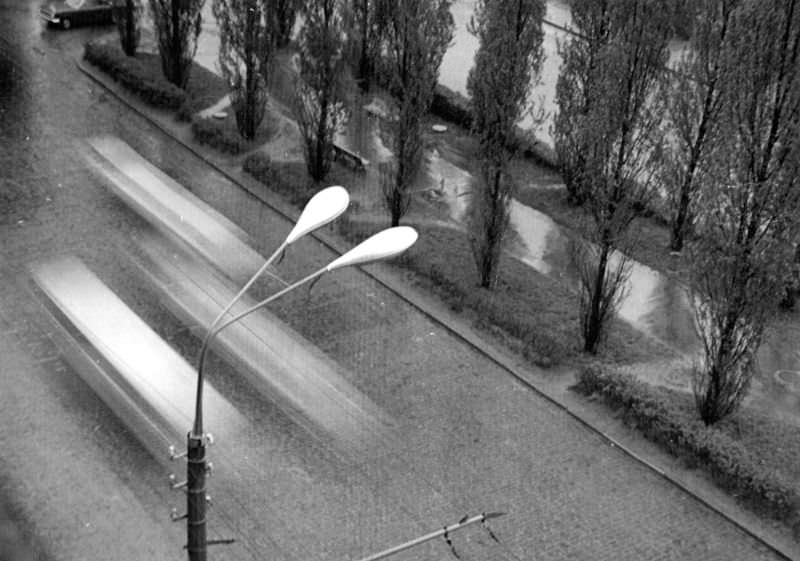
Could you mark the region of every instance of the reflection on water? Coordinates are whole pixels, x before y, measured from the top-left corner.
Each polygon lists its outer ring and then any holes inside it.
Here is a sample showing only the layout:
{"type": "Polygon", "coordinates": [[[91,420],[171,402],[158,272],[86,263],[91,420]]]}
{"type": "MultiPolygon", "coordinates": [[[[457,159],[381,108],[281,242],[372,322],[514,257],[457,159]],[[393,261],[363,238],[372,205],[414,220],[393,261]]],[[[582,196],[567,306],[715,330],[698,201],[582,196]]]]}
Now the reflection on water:
{"type": "MultiPolygon", "coordinates": [[[[629,289],[620,304],[619,315],[637,328],[675,347],[682,352],[690,352],[697,347],[691,317],[689,300],[685,290],[678,282],[640,263],[632,262],[630,276],[629,289]]],[[[570,266],[568,236],[549,216],[514,200],[510,209],[510,223],[520,240],[513,251],[519,259],[540,272],[577,286],[576,271],[570,266]]],[[[442,200],[447,203],[452,218],[462,222],[467,203],[468,181],[471,176],[456,166],[435,154],[429,159],[430,177],[434,179],[439,178],[443,194],[442,200]]],[[[611,261],[619,259],[616,255],[611,261]]]]}
{"type": "Polygon", "coordinates": [[[470,173],[442,157],[438,150],[434,149],[426,155],[426,175],[430,188],[447,202],[450,218],[459,223],[464,222],[468,199],[473,177],[470,173]]]}
{"type": "MultiPolygon", "coordinates": [[[[552,276],[563,278],[567,271],[571,269],[568,262],[568,239],[557,226],[550,217],[541,213],[514,200],[511,204],[510,213],[510,224],[519,237],[522,247],[515,252],[521,260],[540,272],[552,276]]],[[[571,273],[568,282],[574,282],[574,273],[571,273]]]]}

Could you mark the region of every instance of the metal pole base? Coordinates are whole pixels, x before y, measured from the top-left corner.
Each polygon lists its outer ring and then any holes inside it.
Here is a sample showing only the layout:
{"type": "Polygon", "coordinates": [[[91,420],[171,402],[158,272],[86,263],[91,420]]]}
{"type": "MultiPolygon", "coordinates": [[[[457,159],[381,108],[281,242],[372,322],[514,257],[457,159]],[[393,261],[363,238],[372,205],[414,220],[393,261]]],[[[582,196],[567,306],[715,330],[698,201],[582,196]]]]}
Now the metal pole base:
{"type": "Polygon", "coordinates": [[[189,561],[207,561],[206,514],[206,491],[205,487],[206,471],[206,460],[205,456],[206,444],[204,436],[200,436],[189,433],[187,438],[187,547],[189,561]]]}

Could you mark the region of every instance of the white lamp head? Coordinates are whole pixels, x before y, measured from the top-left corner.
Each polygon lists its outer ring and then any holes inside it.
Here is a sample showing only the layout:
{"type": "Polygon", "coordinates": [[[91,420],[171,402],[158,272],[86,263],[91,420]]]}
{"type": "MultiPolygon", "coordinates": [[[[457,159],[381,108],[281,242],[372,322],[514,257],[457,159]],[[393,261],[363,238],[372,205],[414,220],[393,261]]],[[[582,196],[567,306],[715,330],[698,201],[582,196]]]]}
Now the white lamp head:
{"type": "Polygon", "coordinates": [[[415,243],[418,238],[418,234],[413,228],[406,226],[400,226],[387,229],[375,234],[330,263],[325,270],[329,272],[344,267],[363,264],[393,257],[402,253],[415,243]]]}
{"type": "Polygon", "coordinates": [[[340,186],[332,186],[319,191],[308,201],[294,227],[287,237],[285,243],[290,244],[312,231],[331,222],[345,211],[349,203],[349,196],[346,190],[340,186]]]}

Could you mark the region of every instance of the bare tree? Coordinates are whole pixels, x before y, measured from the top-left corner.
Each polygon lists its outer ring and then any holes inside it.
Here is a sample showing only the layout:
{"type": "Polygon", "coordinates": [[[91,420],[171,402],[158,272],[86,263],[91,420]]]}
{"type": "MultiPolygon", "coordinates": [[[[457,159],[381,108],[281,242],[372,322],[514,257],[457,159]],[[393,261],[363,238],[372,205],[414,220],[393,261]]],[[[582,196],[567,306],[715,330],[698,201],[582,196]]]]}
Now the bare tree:
{"type": "Polygon", "coordinates": [[[706,424],[713,424],[736,410],[745,397],[755,370],[755,358],[767,321],[780,300],[793,257],[791,243],[797,239],[800,202],[800,0],[744,0],[731,17],[731,42],[724,54],[725,74],[722,129],[701,194],[698,241],[692,251],[692,287],[695,293],[695,316],[704,348],[703,364],[696,371],[694,390],[698,412],[706,424]]]}
{"type": "Polygon", "coordinates": [[[345,92],[345,62],[343,53],[345,37],[341,0],[317,0],[308,3],[304,11],[305,23],[299,36],[299,74],[296,87],[295,113],[304,142],[305,155],[309,174],[316,180],[322,180],[329,171],[333,157],[334,136],[345,114],[343,99],[345,92]]]}
{"type": "Polygon", "coordinates": [[[266,111],[268,72],[277,34],[276,27],[276,20],[270,10],[270,3],[264,0],[213,0],[213,12],[218,23],[220,35],[220,45],[219,62],[222,73],[231,90],[230,95],[238,130],[244,139],[253,139],[266,111]]]}
{"type": "Polygon", "coordinates": [[[698,12],[690,44],[676,67],[665,92],[671,141],[664,160],[662,180],[667,192],[669,203],[671,233],[670,248],[674,251],[682,251],[687,233],[691,231],[694,220],[697,193],[700,187],[699,181],[709,148],[717,133],[722,112],[724,95],[721,75],[724,71],[723,60],[726,42],[730,40],[730,17],[741,0],[702,0],[697,8],[698,12]]]}
{"type": "Polygon", "coordinates": [[[525,115],[533,116],[533,106],[528,93],[538,78],[544,55],[542,48],[543,35],[542,22],[546,10],[543,0],[513,0],[506,2],[479,0],[469,27],[470,32],[479,39],[480,45],[475,57],[475,64],[468,76],[467,89],[471,97],[473,117],[473,131],[479,139],[480,179],[474,186],[469,205],[469,220],[468,233],[482,288],[489,288],[494,284],[503,240],[509,221],[509,204],[513,194],[513,182],[506,170],[512,154],[511,142],[515,127],[525,115]]]}
{"type": "Polygon", "coordinates": [[[628,241],[624,237],[615,241],[614,245],[609,249],[607,245],[582,238],[571,239],[569,247],[571,265],[576,269],[579,286],[579,310],[581,334],[587,351],[594,352],[605,342],[607,331],[605,327],[617,314],[619,305],[627,293],[631,266],[631,261],[622,245],[628,241]],[[585,345],[591,340],[593,347],[585,345]]]}
{"type": "Polygon", "coordinates": [[[122,49],[125,54],[130,57],[135,56],[141,37],[141,29],[140,24],[142,16],[143,8],[140,0],[115,0],[112,6],[112,10],[113,18],[119,34],[122,49]]]}
{"type": "Polygon", "coordinates": [[[454,24],[450,8],[451,0],[397,0],[392,6],[391,17],[386,31],[385,48],[391,73],[391,88],[401,96],[399,100],[399,114],[394,133],[394,151],[396,158],[396,167],[394,180],[383,185],[385,201],[391,216],[391,223],[396,226],[410,204],[409,188],[419,166],[422,146],[421,131],[421,118],[430,108],[442,58],[452,38],[454,24]]]}
{"type": "MultiPolygon", "coordinates": [[[[671,35],[669,19],[656,0],[621,0],[609,2],[603,18],[610,39],[598,43],[598,51],[590,54],[592,71],[586,75],[584,96],[593,101],[584,107],[584,113],[575,116],[572,126],[576,132],[580,171],[573,179],[592,220],[590,240],[597,247],[591,251],[577,251],[575,257],[583,260],[578,267],[587,270],[581,279],[580,311],[585,351],[596,353],[618,292],[625,284],[624,258],[618,251],[626,246],[628,232],[637,209],[647,204],[655,189],[654,166],[660,154],[663,134],[661,97],[655,95],[663,81],[663,67],[668,57],[667,42],[671,35]],[[618,272],[613,263],[617,259],[624,264],[618,272]]],[[[575,38],[563,50],[569,58],[572,47],[584,51],[583,39],[575,38]]],[[[577,72],[567,65],[561,72],[577,72]]],[[[561,82],[576,82],[568,77],[561,82]]]]}
{"type": "Polygon", "coordinates": [[[205,0],[150,0],[150,4],[164,76],[171,83],[181,88],[185,88],[190,76],[191,66],[197,47],[197,39],[201,29],[201,12],[205,0]]]}

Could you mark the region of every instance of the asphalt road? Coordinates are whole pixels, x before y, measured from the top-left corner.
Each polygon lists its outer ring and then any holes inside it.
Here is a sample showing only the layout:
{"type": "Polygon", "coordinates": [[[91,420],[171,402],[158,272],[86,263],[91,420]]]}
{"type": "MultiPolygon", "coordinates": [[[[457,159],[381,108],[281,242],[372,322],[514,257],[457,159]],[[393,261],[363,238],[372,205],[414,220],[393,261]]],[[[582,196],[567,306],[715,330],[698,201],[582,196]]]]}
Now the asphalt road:
{"type": "MultiPolygon", "coordinates": [[[[356,559],[482,511],[504,511],[509,514],[491,525],[499,544],[480,526],[453,536],[453,545],[463,559],[753,560],[777,558],[725,520],[613,448],[558,409],[515,381],[504,371],[363,274],[351,271],[324,280],[310,293],[296,293],[274,307],[275,313],[337,361],[350,381],[395,420],[398,435],[391,441],[374,443],[359,457],[347,459],[301,430],[219,360],[211,360],[208,380],[249,420],[247,431],[210,449],[217,470],[209,484],[214,503],[210,515],[211,537],[236,537],[236,544],[212,551],[216,559],[356,559]]],[[[85,40],[101,30],[43,31],[36,18],[37,5],[0,0],[0,240],[0,494],[35,555],[47,559],[181,559],[184,527],[168,522],[169,506],[182,504],[182,495],[167,490],[168,461],[150,455],[63,360],[28,286],[27,263],[44,257],[76,253],[143,318],[190,361],[199,344],[191,329],[172,316],[125,255],[147,225],[92,174],[80,157],[80,140],[103,133],[118,137],[247,231],[261,252],[268,253],[289,230],[289,224],[130,111],[77,71],[73,62],[85,40]]],[[[331,259],[330,251],[309,239],[291,251],[280,268],[291,279],[331,259]]],[[[399,556],[408,559],[446,559],[453,553],[441,539],[399,556]]]]}

